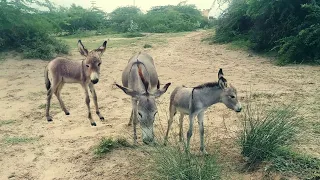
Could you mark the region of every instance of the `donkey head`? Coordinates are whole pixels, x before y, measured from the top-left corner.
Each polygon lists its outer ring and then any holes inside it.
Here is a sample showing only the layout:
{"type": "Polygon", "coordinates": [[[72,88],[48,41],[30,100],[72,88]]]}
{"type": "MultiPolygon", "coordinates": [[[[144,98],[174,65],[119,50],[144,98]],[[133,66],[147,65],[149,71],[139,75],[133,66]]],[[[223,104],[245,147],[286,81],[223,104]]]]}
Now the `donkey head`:
{"type": "Polygon", "coordinates": [[[237,112],[241,112],[242,108],[241,104],[238,100],[237,96],[237,92],[236,88],[231,85],[228,88],[227,81],[224,77],[222,70],[221,68],[218,73],[218,79],[219,77],[218,83],[220,87],[223,91],[221,94],[221,99],[222,103],[223,103],[229,108],[237,112]]]}
{"type": "Polygon", "coordinates": [[[143,76],[141,68],[141,64],[138,63],[138,68],[139,76],[143,84],[144,88],[144,92],[140,93],[136,91],[130,89],[116,84],[115,85],[121,89],[128,95],[138,100],[137,114],[133,114],[135,116],[137,115],[137,119],[140,123],[140,125],[142,129],[142,134],[143,142],[146,144],[153,142],[154,138],[153,126],[156,114],[157,114],[157,110],[156,99],[166,92],[171,83],[167,83],[162,89],[160,89],[159,85],[155,93],[150,93],[148,89],[149,86],[149,82],[145,80],[144,76],[143,76]]]}
{"type": "Polygon", "coordinates": [[[81,55],[85,57],[84,63],[83,66],[86,77],[90,78],[91,82],[94,84],[98,83],[99,79],[100,72],[101,58],[102,55],[106,49],[107,41],[104,41],[103,45],[98,48],[93,50],[89,52],[88,51],[84,46],[81,41],[80,39],[78,42],[78,48],[80,52],[81,55]]]}

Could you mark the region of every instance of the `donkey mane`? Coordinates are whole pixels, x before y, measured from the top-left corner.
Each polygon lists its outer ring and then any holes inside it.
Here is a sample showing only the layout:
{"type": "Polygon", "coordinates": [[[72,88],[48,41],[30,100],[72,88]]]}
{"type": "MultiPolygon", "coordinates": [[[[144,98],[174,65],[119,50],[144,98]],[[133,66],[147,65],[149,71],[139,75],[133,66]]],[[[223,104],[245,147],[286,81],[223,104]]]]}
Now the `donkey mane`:
{"type": "Polygon", "coordinates": [[[215,87],[219,87],[219,83],[217,82],[209,82],[207,83],[206,83],[199,85],[195,87],[192,88],[194,89],[201,89],[215,87]]]}

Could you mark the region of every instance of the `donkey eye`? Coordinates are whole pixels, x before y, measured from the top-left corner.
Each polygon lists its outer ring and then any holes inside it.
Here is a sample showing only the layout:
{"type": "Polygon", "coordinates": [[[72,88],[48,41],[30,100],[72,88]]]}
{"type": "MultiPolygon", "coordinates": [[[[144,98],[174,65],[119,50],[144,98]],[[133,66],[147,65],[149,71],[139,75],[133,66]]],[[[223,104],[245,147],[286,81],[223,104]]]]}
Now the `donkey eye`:
{"type": "Polygon", "coordinates": [[[102,64],[100,63],[97,65],[100,66],[102,64]]]}
{"type": "Polygon", "coordinates": [[[88,63],[87,65],[86,63],[86,67],[89,67],[88,63]]]}
{"type": "Polygon", "coordinates": [[[139,112],[138,114],[140,117],[141,118],[142,118],[142,114],[139,112]]]}
{"type": "Polygon", "coordinates": [[[236,97],[232,95],[229,97],[232,98],[232,99],[236,97]]]}

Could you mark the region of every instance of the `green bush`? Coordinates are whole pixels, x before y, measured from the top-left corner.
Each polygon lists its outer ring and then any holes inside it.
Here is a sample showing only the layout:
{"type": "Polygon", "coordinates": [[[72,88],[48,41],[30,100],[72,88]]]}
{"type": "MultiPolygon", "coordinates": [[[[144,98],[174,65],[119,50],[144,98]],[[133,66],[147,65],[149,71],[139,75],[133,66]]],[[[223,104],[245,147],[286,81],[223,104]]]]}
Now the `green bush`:
{"type": "Polygon", "coordinates": [[[58,41],[49,35],[54,32],[54,26],[35,9],[33,9],[26,5],[28,1],[1,1],[0,12],[0,39],[1,51],[8,50],[15,50],[23,53],[24,57],[29,58],[35,58],[48,59],[54,57],[54,54],[67,53],[69,49],[66,45],[58,41]]]}
{"type": "Polygon", "coordinates": [[[280,64],[295,63],[319,63],[320,55],[319,56],[320,38],[320,32],[319,28],[320,16],[320,1],[316,0],[299,0],[295,1],[287,0],[263,0],[259,1],[255,0],[233,0],[225,13],[217,21],[216,33],[213,39],[214,42],[223,43],[241,40],[250,41],[250,48],[258,52],[263,52],[276,51],[278,55],[278,59],[280,64]]]}
{"type": "Polygon", "coordinates": [[[270,111],[264,115],[256,109],[260,109],[249,103],[246,107],[244,111],[244,117],[242,121],[242,125],[243,129],[241,133],[240,141],[241,149],[241,154],[246,157],[250,166],[255,165],[263,161],[268,160],[276,154],[277,150],[282,147],[286,147],[290,141],[294,138],[297,132],[297,118],[295,114],[297,109],[291,106],[285,107],[281,107],[270,111]]]}
{"type": "Polygon", "coordinates": [[[153,155],[155,161],[156,167],[155,166],[156,172],[153,179],[162,179],[177,180],[175,179],[184,180],[195,180],[199,179],[204,180],[216,180],[221,179],[221,175],[220,168],[217,163],[215,156],[211,155],[207,155],[198,157],[180,149],[176,147],[156,147],[156,151],[153,155]]]}

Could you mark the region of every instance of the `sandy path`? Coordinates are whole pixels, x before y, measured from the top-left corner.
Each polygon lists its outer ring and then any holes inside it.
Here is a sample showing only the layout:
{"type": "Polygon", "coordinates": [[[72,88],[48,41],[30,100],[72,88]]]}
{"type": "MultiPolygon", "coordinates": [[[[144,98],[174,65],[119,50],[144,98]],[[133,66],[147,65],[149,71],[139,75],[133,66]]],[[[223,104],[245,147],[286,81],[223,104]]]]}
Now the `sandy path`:
{"type": "MultiPolygon", "coordinates": [[[[0,63],[0,121],[13,120],[12,124],[0,125],[0,179],[55,179],[147,179],[148,176],[141,176],[148,167],[148,163],[142,165],[137,163],[140,159],[149,158],[142,149],[123,149],[112,152],[103,159],[94,158],[91,148],[98,143],[100,138],[104,136],[113,137],[125,137],[131,142],[132,128],[126,126],[130,113],[131,105],[130,98],[121,91],[112,86],[113,82],[121,82],[121,73],[130,57],[136,52],[141,50],[142,45],[126,48],[108,48],[103,58],[101,80],[96,86],[101,112],[105,117],[106,123],[101,123],[96,115],[93,116],[97,123],[97,127],[91,127],[86,117],[86,109],[84,101],[84,93],[79,85],[66,85],[62,91],[62,97],[71,115],[67,116],[61,111],[56,98],[54,96],[51,112],[54,122],[46,123],[44,109],[46,93],[44,87],[43,70],[47,62],[39,60],[7,60],[0,63]],[[30,137],[36,139],[26,143],[9,144],[4,141],[9,137],[30,137]]],[[[160,80],[162,85],[168,82],[173,82],[166,94],[159,98],[159,116],[155,127],[159,132],[166,127],[167,112],[170,92],[178,85],[194,86],[206,82],[217,80],[217,71],[221,66],[224,70],[225,76],[238,90],[239,96],[243,98],[250,89],[257,94],[257,100],[265,103],[278,102],[286,102],[292,99],[296,99],[302,103],[301,113],[305,116],[307,122],[320,121],[319,103],[320,99],[320,67],[302,66],[275,67],[267,59],[256,56],[248,57],[248,53],[240,51],[229,50],[223,45],[210,45],[200,40],[208,34],[204,31],[188,33],[184,36],[172,37],[167,37],[168,44],[155,46],[147,51],[154,57],[160,80]],[[271,94],[274,98],[270,99],[271,94]]],[[[212,141],[229,137],[231,132],[226,133],[224,125],[231,131],[237,128],[238,124],[237,120],[239,115],[227,109],[220,104],[207,110],[205,117],[206,134],[212,141]],[[225,117],[225,125],[222,121],[225,117]]],[[[306,150],[311,153],[320,156],[319,134],[311,134],[311,129],[304,132],[310,136],[299,144],[300,151],[306,150]]],[[[199,147],[197,130],[192,138],[193,150],[197,151],[199,147]]],[[[76,59],[81,57],[77,52],[73,50],[71,58],[76,59]]],[[[176,135],[177,131],[171,131],[171,136],[176,135]]],[[[185,118],[185,128],[188,123],[185,118]]],[[[177,129],[177,122],[173,127],[177,129]]]]}

